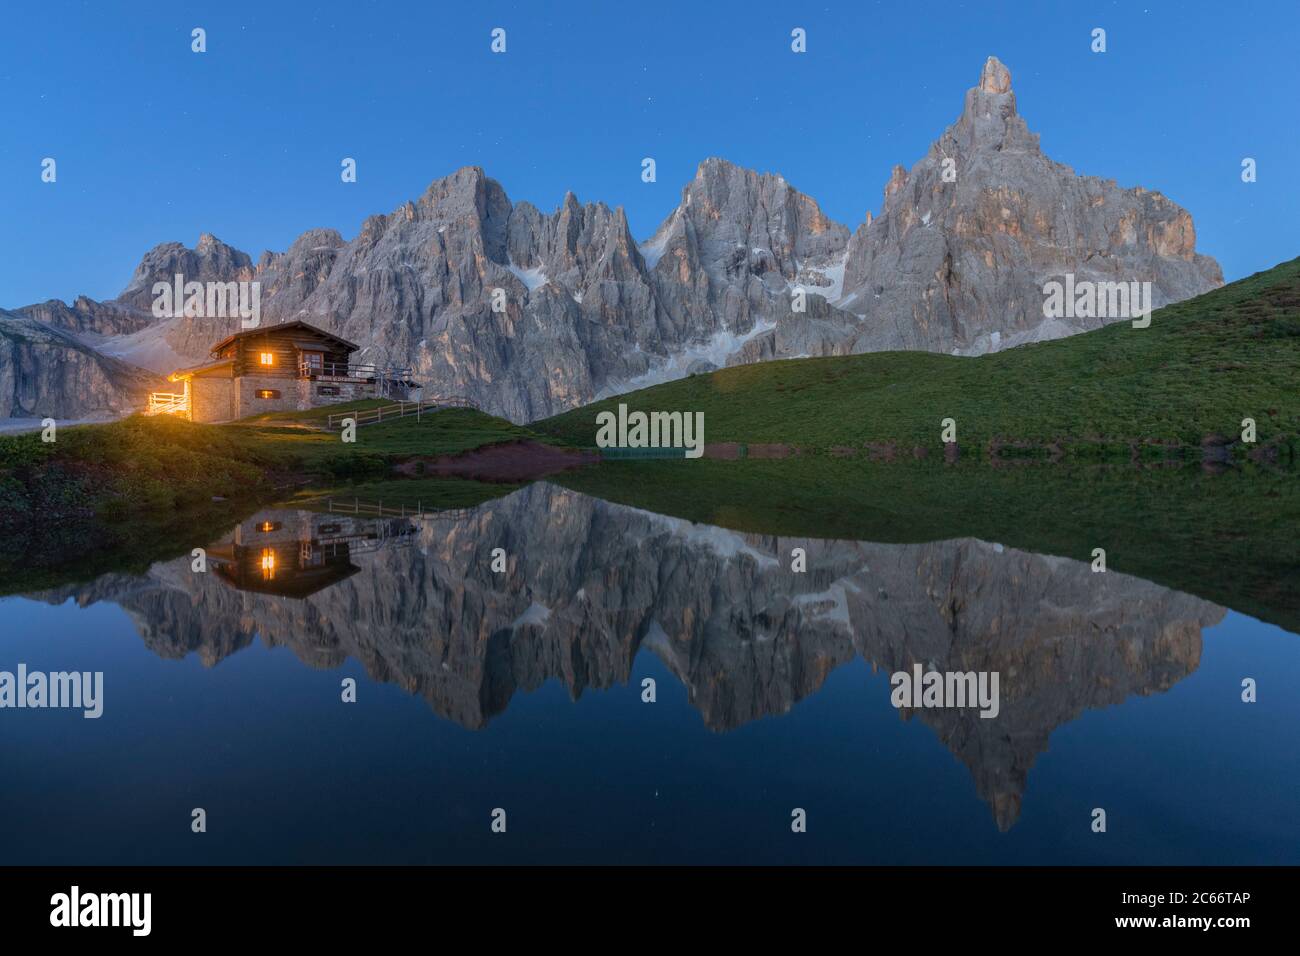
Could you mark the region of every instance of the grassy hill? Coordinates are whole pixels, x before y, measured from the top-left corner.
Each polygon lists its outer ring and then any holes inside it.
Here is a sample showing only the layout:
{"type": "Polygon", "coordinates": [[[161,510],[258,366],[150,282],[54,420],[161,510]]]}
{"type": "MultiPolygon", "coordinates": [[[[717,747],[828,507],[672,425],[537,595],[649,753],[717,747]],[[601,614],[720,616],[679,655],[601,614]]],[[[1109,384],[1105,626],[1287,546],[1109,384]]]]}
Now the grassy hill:
{"type": "Polygon", "coordinates": [[[327,416],[345,411],[358,411],[393,404],[387,401],[373,400],[299,412],[263,413],[220,428],[231,430],[234,435],[251,435],[256,445],[273,455],[287,456],[301,469],[331,471],[344,474],[356,471],[358,463],[368,457],[384,459],[371,471],[386,471],[388,462],[414,456],[437,456],[455,454],[494,444],[536,438],[534,434],[499,417],[469,408],[446,408],[422,414],[365,425],[356,430],[356,443],[344,446],[337,431],[322,431],[327,416]]]}
{"type": "Polygon", "coordinates": [[[264,416],[225,425],[196,424],[166,416],[134,416],[113,423],[60,428],[55,443],[43,443],[37,433],[0,437],[0,529],[92,517],[114,519],[144,512],[172,512],[211,501],[213,497],[262,501],[282,490],[308,482],[330,484],[345,479],[386,477],[395,462],[414,457],[435,457],[535,436],[507,421],[475,410],[456,408],[360,427],[354,443],[342,443],[339,433],[320,430],[317,420],[337,408],[264,416]]]}
{"type": "Polygon", "coordinates": [[[625,402],[631,410],[704,412],[706,443],[783,444],[814,451],[842,453],[882,444],[939,451],[942,419],[956,419],[958,444],[968,450],[989,448],[991,443],[1021,443],[1075,454],[1129,449],[1135,442],[1198,447],[1206,438],[1238,439],[1245,416],[1256,420],[1259,446],[1275,447],[1283,458],[1296,458],[1300,446],[1300,258],[1196,298],[1155,311],[1149,328],[1135,329],[1126,321],[1076,336],[978,357],[960,357],[918,352],[894,352],[772,362],[730,368],[617,396],[529,426],[570,445],[594,446],[596,414],[625,402]]]}

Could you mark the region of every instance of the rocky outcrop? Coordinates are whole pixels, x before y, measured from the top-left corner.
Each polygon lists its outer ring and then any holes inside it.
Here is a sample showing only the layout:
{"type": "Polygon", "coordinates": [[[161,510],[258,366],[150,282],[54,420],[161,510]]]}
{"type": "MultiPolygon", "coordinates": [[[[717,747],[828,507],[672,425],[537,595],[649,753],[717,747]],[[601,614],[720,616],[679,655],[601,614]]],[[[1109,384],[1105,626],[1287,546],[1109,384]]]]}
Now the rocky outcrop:
{"type": "Polygon", "coordinates": [[[860,316],[863,324],[846,340],[849,352],[914,348],[975,354],[1080,332],[1123,318],[1043,318],[1044,284],[1073,273],[1077,282],[1151,282],[1153,308],[1216,289],[1224,279],[1215,260],[1195,253],[1195,232],[1189,213],[1162,195],[1142,188],[1122,189],[1112,180],[1080,175],[1045,156],[1017,109],[1009,70],[992,56],[983,67],[979,84],[967,92],[962,115],[909,171],[896,166],[886,187],[883,214],[857,229],[849,246],[841,308],[860,316]]]}
{"type": "Polygon", "coordinates": [[[59,300],[52,300],[15,310],[14,314],[67,331],[102,337],[114,337],[131,335],[154,325],[156,321],[148,309],[141,310],[112,301],[100,303],[81,295],[70,305],[59,300]]]}
{"type": "Polygon", "coordinates": [[[144,406],[148,391],[162,387],[162,380],[144,370],[102,354],[87,346],[70,332],[22,314],[0,310],[0,417],[75,419],[98,414],[121,414],[144,406]]]}
{"type": "MultiPolygon", "coordinates": [[[[506,708],[513,695],[557,678],[574,695],[629,682],[640,650],[652,651],[682,681],[707,726],[721,732],[788,710],[820,687],[832,670],[857,656],[892,673],[921,662],[926,669],[999,671],[1002,709],[993,720],[964,709],[914,712],[970,768],[977,789],[1004,830],[1015,820],[1030,769],[1054,730],[1085,710],[1164,690],[1197,669],[1201,629],[1222,619],[1222,607],[1115,572],[1094,574],[1086,563],[1026,553],[970,539],[916,545],[894,545],[750,536],[615,505],[547,485],[537,484],[468,512],[439,519],[374,521],[373,536],[390,546],[344,556],[349,566],[335,571],[336,582],[299,600],[234,588],[217,573],[193,574],[187,557],[154,565],[144,577],[117,575],[43,595],[48,601],[114,601],[129,611],[147,646],[166,658],[196,654],[211,666],[256,639],[289,649],[311,667],[335,667],[354,657],[372,677],[423,696],[438,714],[475,729],[506,708]],[[791,574],[788,558],[795,545],[807,550],[807,572],[791,574]],[[511,562],[505,576],[490,570],[493,548],[504,548],[511,562]]],[[[309,519],[341,527],[339,516],[268,511],[244,523],[294,527],[309,519]]],[[[207,548],[213,557],[230,549],[229,538],[207,548]]],[[[278,588],[293,587],[293,578],[277,568],[278,588]]]]}
{"type": "Polygon", "coordinates": [[[155,297],[152,290],[156,282],[172,283],[177,274],[183,275],[186,281],[237,281],[252,280],[254,271],[250,256],[223,243],[211,234],[203,233],[192,250],[177,242],[160,244],[146,253],[126,288],[116,301],[120,305],[147,314],[151,312],[155,297]]]}
{"type": "Polygon", "coordinates": [[[1080,280],[1151,283],[1154,307],[1210,290],[1223,281],[1215,261],[1195,252],[1195,231],[1188,213],[1158,193],[1085,176],[1047,158],[1018,112],[1009,69],[990,57],[957,120],[911,170],[895,167],[886,185],[883,211],[851,233],[778,175],[761,174],[713,157],[702,163],[675,208],[647,242],[637,246],[621,208],[581,202],[569,192],[551,214],[509,199],[502,186],[474,166],[435,181],[419,199],[367,219],[350,242],[333,230],[311,229],[284,251],[252,259],[205,233],[194,250],[169,242],[148,252],[124,293],[111,303],[45,303],[22,312],[75,332],[94,347],[161,373],[206,359],[208,346],[238,328],[234,319],[191,317],[151,320],[152,284],[182,274],[190,281],[259,281],[264,325],[301,318],[360,344],[360,361],[409,364],[430,395],[457,394],[519,422],[541,418],[604,396],[726,365],[804,356],[906,348],[975,354],[1097,327],[1103,319],[1043,318],[1044,284],[1070,273],[1080,280]]]}

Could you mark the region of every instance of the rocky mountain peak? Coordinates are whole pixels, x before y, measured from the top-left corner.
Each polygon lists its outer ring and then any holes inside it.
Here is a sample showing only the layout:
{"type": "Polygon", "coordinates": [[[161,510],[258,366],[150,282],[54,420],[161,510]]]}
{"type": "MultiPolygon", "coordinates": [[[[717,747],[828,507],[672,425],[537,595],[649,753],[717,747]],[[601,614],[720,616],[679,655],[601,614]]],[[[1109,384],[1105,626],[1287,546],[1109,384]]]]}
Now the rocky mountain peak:
{"type": "Polygon", "coordinates": [[[204,231],[200,236],[195,248],[195,252],[201,256],[211,256],[224,244],[212,234],[204,231]]]}
{"type": "Polygon", "coordinates": [[[986,149],[1038,152],[1038,136],[1030,132],[1024,120],[1018,115],[1015,95],[1013,91],[1010,70],[995,57],[991,55],[982,67],[978,84],[967,92],[962,114],[940,142],[946,144],[950,150],[959,149],[968,151],[986,149]]]}
{"type": "Polygon", "coordinates": [[[848,240],[848,229],[826,217],[815,200],[790,185],[782,175],[756,172],[714,156],[701,163],[692,181],[683,189],[681,203],[656,232],[652,244],[669,247],[682,243],[691,248],[684,250],[687,272],[681,274],[689,283],[697,265],[704,264],[711,273],[734,276],[746,273],[758,276],[768,272],[792,282],[807,261],[821,262],[841,253],[848,240]]]}
{"type": "Polygon", "coordinates": [[[317,228],[308,230],[300,235],[290,246],[290,253],[299,252],[336,250],[346,245],[341,235],[337,230],[329,228],[317,228]]]}
{"type": "Polygon", "coordinates": [[[683,190],[683,200],[689,194],[698,196],[723,199],[730,190],[747,188],[762,190],[770,193],[782,190],[794,191],[780,174],[761,173],[753,169],[740,166],[722,157],[709,157],[699,164],[692,180],[683,190]]]}
{"type": "MultiPolygon", "coordinates": [[[[486,175],[481,166],[464,166],[450,175],[434,181],[410,210],[400,209],[391,218],[409,222],[428,221],[444,234],[451,234],[450,242],[462,236],[494,261],[505,262],[507,225],[512,211],[512,204],[500,184],[486,175]]],[[[426,234],[421,230],[417,233],[422,237],[426,234]]]]}
{"type": "MultiPolygon", "coordinates": [[[[315,228],[302,233],[284,253],[265,251],[259,259],[256,272],[263,285],[264,299],[273,312],[279,295],[296,304],[308,296],[328,277],[339,255],[348,245],[336,230],[327,228],[315,228]]],[[[384,217],[371,217],[365,224],[375,229],[374,218],[382,221],[384,217]]]]}
{"type": "Polygon", "coordinates": [[[1011,91],[1011,74],[1008,68],[995,56],[989,56],[986,61],[981,71],[979,89],[983,92],[993,94],[1005,94],[1011,91]]]}
{"type": "Polygon", "coordinates": [[[492,186],[501,187],[488,177],[481,166],[464,166],[447,176],[434,180],[427,188],[416,204],[423,211],[430,211],[436,215],[462,211],[467,207],[473,207],[481,212],[487,200],[487,194],[492,186]]]}
{"type": "MultiPolygon", "coordinates": [[[[1081,176],[1044,156],[1017,110],[1009,68],[989,56],[955,121],[910,169],[898,164],[887,177],[883,210],[852,234],[780,175],[755,171],[715,156],[700,162],[675,208],[646,243],[634,242],[623,209],[583,202],[570,190],[551,213],[511,199],[479,166],[466,166],[432,182],[418,199],[366,220],[350,242],[332,230],[309,230],[284,252],[263,254],[255,271],[248,257],[205,232],[193,250],[168,242],[147,252],[125,294],[111,302],[48,303],[20,310],[31,318],[80,333],[124,337],[153,325],[151,285],[179,273],[199,281],[259,279],[264,323],[302,318],[362,345],[365,360],[401,362],[434,394],[466,395],[488,410],[524,422],[620,392],[725,364],[892,349],[917,349],[974,354],[1093,328],[1103,320],[1044,320],[1043,284],[1068,272],[1095,281],[1151,281],[1154,307],[1209,290],[1223,281],[1215,262],[1197,253],[1191,216],[1155,191],[1120,189],[1113,181],[1081,176]],[[506,289],[506,310],[493,309],[492,296],[506,289]],[[807,308],[794,307],[796,289],[808,293],[807,308]]],[[[117,351],[161,372],[204,358],[211,343],[229,333],[225,320],[181,316],[157,330],[169,350],[146,350],[134,339],[117,351]]]]}
{"type": "Polygon", "coordinates": [[[1017,109],[1009,69],[993,56],[982,67],[978,85],[966,91],[963,112],[909,171],[895,165],[885,189],[885,207],[879,219],[855,232],[848,254],[841,307],[867,320],[846,350],[857,351],[903,348],[979,353],[1086,330],[1125,316],[1109,316],[1070,322],[1043,319],[1043,283],[1068,273],[1095,281],[1152,282],[1154,307],[1214,289],[1223,282],[1216,262],[1194,252],[1195,235],[1190,216],[1175,204],[1148,191],[1120,189],[1114,181],[1076,175],[1072,169],[1045,156],[1017,109]]]}
{"type": "Polygon", "coordinates": [[[901,165],[896,164],[892,167],[889,180],[887,181],[884,192],[886,199],[903,188],[907,180],[907,170],[901,165]]]}
{"type": "Polygon", "coordinates": [[[194,248],[190,249],[178,242],[161,243],[146,252],[127,286],[117,300],[119,304],[149,312],[153,301],[152,287],[156,281],[172,282],[175,275],[183,275],[186,281],[244,281],[252,279],[254,271],[252,260],[247,254],[223,242],[213,235],[205,232],[201,234],[194,248]]]}

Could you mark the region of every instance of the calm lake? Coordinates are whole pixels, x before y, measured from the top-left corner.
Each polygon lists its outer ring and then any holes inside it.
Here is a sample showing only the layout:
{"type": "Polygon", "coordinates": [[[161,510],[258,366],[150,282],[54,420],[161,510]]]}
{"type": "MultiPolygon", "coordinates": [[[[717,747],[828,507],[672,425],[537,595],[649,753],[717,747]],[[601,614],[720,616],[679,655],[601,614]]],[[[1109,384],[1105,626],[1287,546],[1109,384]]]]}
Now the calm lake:
{"type": "Polygon", "coordinates": [[[151,566],[0,599],[0,670],[103,672],[102,717],[86,720],[79,709],[0,709],[0,860],[8,864],[450,862],[1300,864],[1300,636],[1292,632],[1296,597],[1269,541],[1218,534],[1201,521],[1154,517],[1138,537],[1163,550],[1113,549],[1106,572],[1094,571],[1090,536],[1115,512],[1114,538],[1144,523],[1119,509],[1134,496],[1101,496],[1094,515],[1049,494],[1041,519],[1005,514],[989,526],[900,514],[901,534],[865,541],[845,508],[842,535],[827,535],[824,517],[789,513],[717,524],[683,518],[699,500],[663,512],[588,495],[560,477],[448,511],[365,493],[259,510],[213,540],[183,541],[151,566]],[[921,670],[999,674],[997,716],[969,707],[894,707],[889,675],[921,670]],[[191,831],[194,809],[206,811],[206,833],[191,831]],[[1256,702],[1243,702],[1244,679],[1256,682],[1256,702]],[[795,809],[806,814],[806,833],[791,830],[795,809]],[[506,833],[492,832],[496,809],[505,810],[506,833]],[[1095,809],[1105,810],[1105,832],[1094,832],[1095,809]]]}

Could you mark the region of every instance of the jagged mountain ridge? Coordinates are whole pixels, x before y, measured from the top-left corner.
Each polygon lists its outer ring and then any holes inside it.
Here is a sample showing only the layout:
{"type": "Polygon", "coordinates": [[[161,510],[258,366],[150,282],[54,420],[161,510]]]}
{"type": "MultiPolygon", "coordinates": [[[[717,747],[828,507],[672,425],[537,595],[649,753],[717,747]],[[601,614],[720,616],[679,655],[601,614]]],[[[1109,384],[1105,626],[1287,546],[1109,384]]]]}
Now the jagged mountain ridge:
{"type": "Polygon", "coordinates": [[[910,172],[896,167],[886,187],[883,213],[851,233],[778,175],[757,173],[715,158],[702,163],[675,208],[645,244],[634,242],[623,210],[566,196],[553,214],[511,199],[479,166],[460,169],[388,215],[370,216],[351,242],[332,229],[309,230],[282,253],[265,253],[257,261],[205,234],[194,251],[170,242],[148,252],[122,296],[110,302],[47,303],[18,311],[75,331],[90,345],[158,372],[206,358],[208,346],[233,331],[232,319],[186,318],[155,320],[149,313],[151,284],[182,272],[187,279],[261,282],[263,324],[302,318],[363,345],[361,361],[408,363],[431,394],[464,394],[486,409],[520,422],[545,417],[597,398],[725,364],[901,348],[974,354],[1096,327],[1101,319],[1043,320],[1042,285],[1068,271],[1082,278],[1152,282],[1155,306],[1208,291],[1223,282],[1217,263],[1197,253],[1191,216],[1158,193],[1076,174],[1045,157],[1016,109],[1009,70],[990,57],[960,116],[910,172]],[[506,291],[505,312],[492,311],[493,289],[506,291]],[[805,311],[797,311],[794,292],[806,290],[805,311]],[[952,160],[955,181],[944,177],[944,160],[952,160]]]}
{"type": "MultiPolygon", "coordinates": [[[[475,166],[433,183],[423,196],[386,216],[370,216],[350,243],[333,230],[309,230],[284,253],[265,253],[253,268],[247,256],[205,233],[194,251],[172,242],[151,250],[119,300],[90,307],[119,317],[120,336],[93,340],[123,358],[142,354],[157,372],[205,359],[209,345],[230,333],[237,323],[229,318],[189,317],[155,320],[148,314],[150,286],[178,273],[204,281],[259,280],[264,325],[301,318],[362,344],[361,361],[410,363],[432,392],[465,394],[487,409],[521,421],[541,417],[659,372],[659,381],[725,360],[729,344],[768,322],[789,282],[825,260],[823,232],[842,250],[849,231],[830,222],[813,202],[780,179],[710,159],[683,192],[683,210],[672,214],[651,242],[660,244],[647,260],[632,238],[624,212],[598,203],[582,205],[569,193],[557,211],[546,215],[527,202],[512,204],[501,187],[475,166]],[[492,289],[506,290],[506,312],[491,310],[492,289]],[[729,211],[724,219],[711,214],[720,205],[729,211]]],[[[81,333],[100,332],[106,324],[43,305],[29,308],[81,333]]]]}

